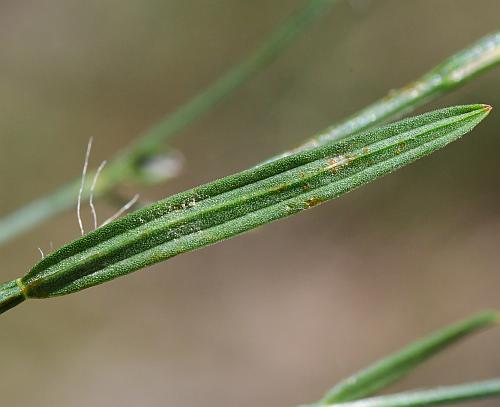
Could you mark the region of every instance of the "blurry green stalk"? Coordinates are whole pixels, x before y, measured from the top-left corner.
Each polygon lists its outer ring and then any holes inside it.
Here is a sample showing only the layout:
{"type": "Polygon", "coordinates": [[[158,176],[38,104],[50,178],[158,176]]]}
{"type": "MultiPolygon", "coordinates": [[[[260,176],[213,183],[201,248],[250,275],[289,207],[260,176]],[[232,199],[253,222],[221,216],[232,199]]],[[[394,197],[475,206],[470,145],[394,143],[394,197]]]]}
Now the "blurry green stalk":
{"type": "MultiPolygon", "coordinates": [[[[198,119],[242,85],[259,71],[270,63],[289,46],[293,43],[295,39],[330,9],[338,0],[309,0],[305,6],[299,10],[273,32],[264,44],[258,48],[245,60],[231,69],[228,73],[213,83],[201,93],[141,135],[136,142],[117,154],[114,159],[109,161],[101,175],[95,191],[95,196],[106,194],[125,181],[134,180],[145,182],[156,182],[170,178],[169,174],[151,179],[151,175],[143,171],[143,164],[150,158],[160,154],[165,141],[198,119]]],[[[80,180],[76,179],[49,194],[30,203],[0,219],[0,245],[49,218],[76,205],[80,180]]],[[[84,191],[83,198],[89,198],[89,181],[84,191]]],[[[91,180],[95,173],[90,173],[87,179],[91,180]]]]}
{"type": "Polygon", "coordinates": [[[500,378],[487,381],[435,388],[436,389],[407,392],[382,396],[345,403],[331,404],[324,407],[424,407],[440,405],[451,404],[500,396],[500,378]]]}
{"type": "Polygon", "coordinates": [[[455,89],[463,85],[468,81],[482,73],[500,64],[500,30],[482,38],[471,46],[455,54],[415,81],[397,90],[392,90],[383,98],[357,112],[338,124],[334,125],[307,141],[296,149],[283,153],[279,157],[289,155],[299,151],[325,144],[337,139],[346,137],[381,124],[413,110],[421,105],[455,89]]]}
{"type": "Polygon", "coordinates": [[[483,329],[498,326],[499,320],[499,314],[494,311],[488,311],[479,314],[435,332],[407,346],[401,350],[377,362],[365,369],[342,381],[328,391],[317,405],[324,406],[336,403],[355,400],[370,396],[407,375],[422,363],[464,338],[483,329]]]}
{"type": "Polygon", "coordinates": [[[454,324],[450,325],[414,342],[400,350],[380,360],[363,370],[343,380],[329,390],[320,401],[303,407],[406,407],[429,406],[441,404],[447,404],[483,398],[500,396],[500,378],[487,381],[447,387],[442,387],[429,390],[407,392],[383,396],[368,398],[407,375],[430,358],[437,355],[457,342],[485,329],[498,326],[500,322],[500,314],[496,311],[485,311],[454,324]]]}

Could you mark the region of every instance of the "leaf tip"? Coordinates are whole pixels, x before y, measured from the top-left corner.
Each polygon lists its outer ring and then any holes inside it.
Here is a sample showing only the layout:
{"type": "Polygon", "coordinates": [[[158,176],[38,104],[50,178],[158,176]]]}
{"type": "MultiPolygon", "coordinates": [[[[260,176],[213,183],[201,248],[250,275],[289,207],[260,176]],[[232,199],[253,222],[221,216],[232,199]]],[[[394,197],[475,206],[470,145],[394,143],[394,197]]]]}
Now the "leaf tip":
{"type": "Polygon", "coordinates": [[[485,104],[483,104],[481,105],[483,110],[488,114],[493,108],[491,105],[485,104]]]}

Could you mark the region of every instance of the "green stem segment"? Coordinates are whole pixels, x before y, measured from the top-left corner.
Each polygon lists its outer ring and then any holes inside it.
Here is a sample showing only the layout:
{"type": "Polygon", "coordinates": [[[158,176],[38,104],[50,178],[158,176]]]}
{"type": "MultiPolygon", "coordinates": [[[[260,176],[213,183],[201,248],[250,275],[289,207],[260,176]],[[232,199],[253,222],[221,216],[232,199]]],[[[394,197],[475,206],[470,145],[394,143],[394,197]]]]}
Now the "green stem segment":
{"type": "Polygon", "coordinates": [[[357,112],[343,121],[330,127],[297,148],[276,157],[281,157],[300,151],[325,144],[383,124],[397,116],[417,108],[425,103],[462,86],[470,80],[482,73],[495,67],[500,63],[500,31],[484,37],[469,47],[450,57],[415,81],[399,89],[390,91],[385,97],[357,112]]]}
{"type": "MultiPolygon", "coordinates": [[[[250,56],[208,87],[201,93],[144,133],[132,145],[120,152],[110,161],[101,175],[95,193],[96,197],[107,193],[123,182],[131,180],[137,180],[145,182],[156,182],[170,178],[169,174],[159,177],[152,177],[150,173],[143,171],[143,163],[150,157],[161,153],[162,143],[176,134],[211,110],[214,106],[227,97],[273,60],[293,43],[295,39],[331,8],[338,0],[309,0],[305,7],[298,11],[274,31],[264,44],[258,48],[250,56]]],[[[76,179],[45,197],[36,200],[19,209],[0,220],[0,244],[6,242],[27,230],[58,213],[71,208],[76,202],[80,180],[76,179]]],[[[88,189],[87,187],[82,198],[88,198],[88,189]]],[[[88,179],[92,179],[94,174],[90,173],[88,179]]]]}
{"type": "Polygon", "coordinates": [[[26,298],[24,294],[20,280],[14,280],[0,285],[0,314],[18,305],[23,302],[26,298]]]}
{"type": "Polygon", "coordinates": [[[448,108],[411,118],[365,133],[310,150],[291,155],[167,198],[102,227],[67,245],[41,260],[21,281],[27,298],[43,298],[67,294],[93,286],[167,259],[179,254],[209,245],[271,222],[294,214],[340,196],[381,176],[396,170],[447,145],[471,130],[488,115],[491,107],[486,105],[469,105],[448,108]]]}
{"type": "Polygon", "coordinates": [[[443,387],[427,390],[401,393],[365,399],[352,402],[333,404],[328,405],[328,407],[426,407],[440,405],[451,404],[500,396],[500,378],[487,381],[451,386],[443,387]]]}
{"type": "Polygon", "coordinates": [[[467,336],[489,327],[498,326],[500,315],[494,311],[488,311],[479,314],[435,332],[415,342],[395,353],[377,362],[365,369],[342,381],[335,386],[317,403],[312,406],[317,407],[364,398],[372,395],[405,376],[431,357],[467,336]]]}

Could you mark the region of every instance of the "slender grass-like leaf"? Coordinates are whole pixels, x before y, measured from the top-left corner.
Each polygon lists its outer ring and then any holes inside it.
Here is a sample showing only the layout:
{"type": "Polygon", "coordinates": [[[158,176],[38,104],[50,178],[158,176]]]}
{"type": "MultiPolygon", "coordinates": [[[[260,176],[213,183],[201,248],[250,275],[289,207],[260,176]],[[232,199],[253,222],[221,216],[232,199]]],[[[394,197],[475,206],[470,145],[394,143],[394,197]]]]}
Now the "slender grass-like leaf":
{"type": "MultiPolygon", "coordinates": [[[[201,93],[169,115],[143,134],[131,145],[117,154],[115,158],[109,161],[99,180],[95,195],[100,196],[109,192],[124,181],[135,180],[150,182],[163,180],[169,177],[168,173],[159,178],[152,178],[150,173],[143,171],[143,163],[150,157],[161,152],[162,144],[208,112],[221,101],[232,93],[273,60],[293,43],[295,39],[330,9],[338,0],[309,0],[307,4],[276,29],[269,38],[246,59],[212,84],[201,93]]],[[[0,220],[0,244],[4,243],[56,214],[73,207],[76,203],[80,179],[76,179],[46,196],[33,201],[0,220]]],[[[83,198],[88,198],[88,189],[84,189],[83,198]]],[[[94,176],[91,172],[89,180],[94,176]]]]}
{"type": "Polygon", "coordinates": [[[427,155],[455,140],[474,128],[489,112],[492,107],[485,105],[468,105],[443,109],[408,119],[334,143],[299,153],[265,164],[170,197],[100,228],[58,250],[41,261],[23,278],[16,280],[18,290],[4,295],[0,286],[0,312],[6,310],[14,303],[12,298],[43,298],[71,293],[118,277],[185,252],[206,246],[317,205],[341,195],[427,155]]]}
{"type": "Polygon", "coordinates": [[[300,146],[290,151],[281,154],[267,161],[295,153],[295,152],[319,146],[383,124],[428,102],[463,85],[480,74],[489,70],[500,64],[500,30],[482,38],[470,46],[453,55],[413,82],[406,85],[400,89],[392,90],[384,97],[308,140],[300,146]]]}
{"type": "Polygon", "coordinates": [[[434,389],[400,393],[396,394],[365,399],[352,402],[333,404],[328,405],[328,407],[422,407],[451,404],[500,396],[500,379],[492,379],[494,380],[452,386],[442,387],[434,389]]]}
{"type": "Polygon", "coordinates": [[[463,338],[485,328],[497,325],[500,321],[499,314],[495,312],[483,312],[456,324],[451,325],[413,343],[392,355],[381,360],[364,370],[350,377],[333,387],[315,406],[319,407],[341,402],[361,399],[373,394],[404,376],[431,357],[437,354],[463,338]]]}

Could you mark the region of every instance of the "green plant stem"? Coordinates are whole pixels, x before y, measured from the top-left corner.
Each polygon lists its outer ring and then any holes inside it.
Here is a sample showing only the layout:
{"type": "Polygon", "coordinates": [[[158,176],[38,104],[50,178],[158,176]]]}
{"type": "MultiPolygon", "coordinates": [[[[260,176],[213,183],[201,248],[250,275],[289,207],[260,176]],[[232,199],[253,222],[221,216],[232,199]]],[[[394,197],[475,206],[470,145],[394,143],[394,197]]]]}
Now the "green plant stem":
{"type": "MultiPolygon", "coordinates": [[[[394,171],[451,143],[470,131],[488,115],[492,107],[485,105],[466,105],[447,108],[400,121],[387,126],[277,160],[215,181],[172,196],[99,228],[59,249],[36,264],[28,274],[16,281],[26,298],[44,298],[72,293],[127,274],[182,253],[198,249],[305,210],[342,195],[379,177],[394,171]]],[[[0,302],[7,302],[11,299],[5,296],[0,302]]]]}
{"type": "Polygon", "coordinates": [[[22,291],[21,287],[18,283],[18,280],[14,280],[0,285],[0,314],[16,306],[23,302],[26,298],[22,291]]]}
{"type": "Polygon", "coordinates": [[[452,386],[442,387],[434,389],[410,392],[399,393],[391,395],[377,397],[350,402],[345,403],[331,404],[327,407],[423,407],[456,403],[500,396],[500,378],[487,381],[452,386]]]}
{"type": "Polygon", "coordinates": [[[488,311],[479,314],[435,332],[413,343],[399,351],[379,361],[362,371],[344,380],[335,386],[324,396],[320,402],[313,405],[319,407],[341,402],[356,400],[373,395],[378,391],[400,379],[425,361],[467,336],[489,327],[497,326],[500,321],[500,316],[498,312],[488,311]]]}
{"type": "MultiPolygon", "coordinates": [[[[212,84],[200,94],[144,133],[136,142],[117,154],[115,158],[108,163],[99,180],[95,195],[100,196],[110,191],[123,182],[130,180],[138,180],[147,182],[158,181],[168,178],[168,173],[162,179],[153,179],[142,171],[142,164],[149,158],[160,152],[165,141],[198,119],[238,88],[264,67],[270,63],[289,46],[293,43],[295,39],[330,9],[338,0],[309,0],[306,5],[275,30],[263,45],[256,49],[254,53],[212,84]]],[[[80,181],[76,179],[45,197],[35,200],[0,220],[0,244],[4,243],[60,212],[69,209],[75,205],[80,181]]],[[[88,189],[87,187],[82,198],[88,198],[88,189]]],[[[94,174],[90,173],[90,180],[94,174]]]]}
{"type": "Polygon", "coordinates": [[[500,30],[482,38],[471,46],[460,51],[447,59],[415,81],[399,89],[390,91],[385,97],[357,112],[343,121],[330,127],[295,149],[279,155],[274,159],[328,143],[377,126],[419,107],[425,103],[453,90],[463,85],[473,78],[484,72],[493,68],[500,63],[500,30]]]}

